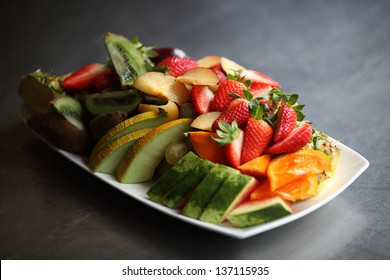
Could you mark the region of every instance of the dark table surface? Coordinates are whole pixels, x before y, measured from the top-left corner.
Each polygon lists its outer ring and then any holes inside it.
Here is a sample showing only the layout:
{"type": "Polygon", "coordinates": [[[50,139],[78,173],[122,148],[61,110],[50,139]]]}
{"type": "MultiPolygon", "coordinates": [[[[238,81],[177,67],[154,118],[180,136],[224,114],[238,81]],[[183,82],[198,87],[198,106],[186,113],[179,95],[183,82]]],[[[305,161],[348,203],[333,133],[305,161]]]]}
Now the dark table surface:
{"type": "Polygon", "coordinates": [[[388,114],[390,103],[390,1],[130,1],[37,1],[9,1],[6,7],[2,8],[0,20],[2,28],[0,77],[1,81],[0,102],[0,255],[2,259],[390,259],[390,122],[388,114]],[[286,91],[300,93],[302,103],[306,104],[305,112],[318,128],[352,148],[370,161],[370,167],[347,189],[328,204],[299,220],[245,240],[237,240],[201,229],[174,219],[152,209],[119,192],[85,172],[51,149],[29,132],[16,115],[15,109],[22,103],[16,92],[20,76],[39,68],[59,74],[64,74],[88,63],[106,61],[107,55],[101,39],[107,30],[130,37],[138,35],[144,43],[151,45],[179,47],[195,58],[211,54],[226,56],[250,68],[263,72],[280,82],[286,91]]]}

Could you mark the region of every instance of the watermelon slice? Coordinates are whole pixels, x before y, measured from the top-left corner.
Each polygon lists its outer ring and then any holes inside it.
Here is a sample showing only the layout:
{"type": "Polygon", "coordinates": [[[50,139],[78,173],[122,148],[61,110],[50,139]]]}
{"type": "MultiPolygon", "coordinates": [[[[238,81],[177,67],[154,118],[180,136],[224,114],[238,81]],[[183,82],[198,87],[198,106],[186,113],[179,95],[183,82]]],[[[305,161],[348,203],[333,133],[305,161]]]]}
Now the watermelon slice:
{"type": "Polygon", "coordinates": [[[254,189],[257,185],[257,181],[253,177],[241,174],[230,174],[226,179],[210,201],[200,217],[200,220],[211,223],[216,224],[221,223],[225,218],[228,213],[238,205],[244,201],[254,189]]]}
{"type": "Polygon", "coordinates": [[[228,214],[227,219],[234,225],[238,227],[246,227],[255,225],[267,222],[283,217],[292,213],[292,210],[288,204],[281,198],[276,196],[277,197],[267,198],[269,199],[247,201],[236,208],[228,214]]]}

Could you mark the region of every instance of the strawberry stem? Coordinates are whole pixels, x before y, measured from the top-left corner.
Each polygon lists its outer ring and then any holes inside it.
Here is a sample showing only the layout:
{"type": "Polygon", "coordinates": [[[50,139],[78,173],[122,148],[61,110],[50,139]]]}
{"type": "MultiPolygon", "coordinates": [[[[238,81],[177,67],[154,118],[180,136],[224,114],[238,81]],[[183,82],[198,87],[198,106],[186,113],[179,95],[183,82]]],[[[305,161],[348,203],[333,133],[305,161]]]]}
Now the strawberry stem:
{"type": "Polygon", "coordinates": [[[212,137],[212,139],[216,141],[218,145],[223,146],[227,144],[231,143],[240,136],[241,130],[238,126],[236,119],[235,118],[231,124],[222,120],[221,119],[218,123],[220,129],[216,130],[216,132],[219,137],[212,137]]]}

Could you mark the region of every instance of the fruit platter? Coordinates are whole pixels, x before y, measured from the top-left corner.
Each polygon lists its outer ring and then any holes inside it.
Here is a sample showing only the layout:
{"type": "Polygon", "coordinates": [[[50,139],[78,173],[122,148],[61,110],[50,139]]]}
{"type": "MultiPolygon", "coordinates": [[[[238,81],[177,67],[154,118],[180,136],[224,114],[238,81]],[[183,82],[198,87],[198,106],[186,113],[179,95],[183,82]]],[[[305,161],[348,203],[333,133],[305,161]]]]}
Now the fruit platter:
{"type": "Polygon", "coordinates": [[[188,56],[181,49],[146,46],[136,36],[132,39],[113,33],[106,33],[102,39],[108,54],[107,62],[95,62],[63,75],[56,75],[39,69],[21,77],[18,91],[23,103],[18,109],[19,116],[36,135],[59,153],[104,182],[147,205],[171,216],[194,225],[236,238],[246,238],[293,221],[317,209],[335,197],[351,184],[370,165],[365,158],[315,127],[304,113],[304,105],[299,102],[299,95],[285,92],[277,81],[256,70],[249,69],[226,57],[210,55],[197,59],[188,56]]]}

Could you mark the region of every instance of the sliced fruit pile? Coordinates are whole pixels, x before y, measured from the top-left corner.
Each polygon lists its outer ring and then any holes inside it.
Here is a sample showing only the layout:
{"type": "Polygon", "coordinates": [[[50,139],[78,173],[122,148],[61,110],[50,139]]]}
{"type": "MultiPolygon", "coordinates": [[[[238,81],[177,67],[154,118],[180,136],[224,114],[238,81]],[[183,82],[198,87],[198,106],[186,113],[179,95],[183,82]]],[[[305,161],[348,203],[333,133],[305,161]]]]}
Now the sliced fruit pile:
{"type": "Polygon", "coordinates": [[[293,212],[288,204],[316,196],[324,186],[323,182],[334,173],[340,151],[329,136],[313,128],[302,112],[304,105],[298,103],[299,95],[285,93],[278,82],[260,72],[248,69],[227,58],[218,56],[206,56],[198,60],[188,57],[180,49],[147,47],[136,37],[132,40],[116,34],[108,33],[104,35],[104,44],[109,56],[109,61],[105,63],[92,63],[66,75],[56,76],[39,70],[22,77],[19,88],[19,93],[25,103],[33,112],[28,124],[54,146],[72,153],[88,155],[91,171],[114,175],[121,183],[136,183],[157,180],[147,194],[150,199],[171,208],[180,209],[184,215],[212,223],[220,223],[226,220],[239,227],[245,227],[279,218],[293,212]]]}

